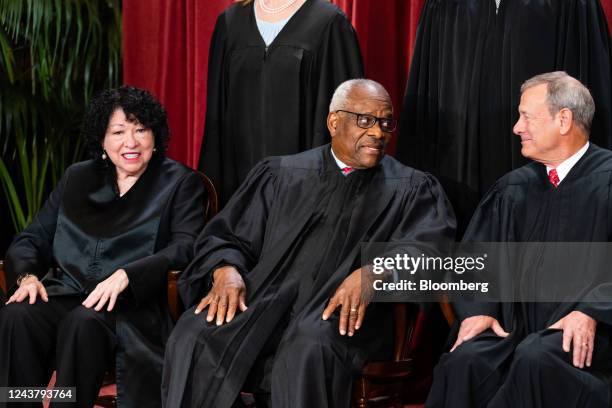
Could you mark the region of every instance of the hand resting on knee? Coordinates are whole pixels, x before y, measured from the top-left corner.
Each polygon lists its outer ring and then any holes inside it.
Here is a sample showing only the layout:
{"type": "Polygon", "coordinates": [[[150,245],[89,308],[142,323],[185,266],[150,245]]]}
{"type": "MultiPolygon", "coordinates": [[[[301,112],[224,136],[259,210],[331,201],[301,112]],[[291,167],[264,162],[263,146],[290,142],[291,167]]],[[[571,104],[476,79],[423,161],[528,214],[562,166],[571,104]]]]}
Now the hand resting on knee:
{"type": "Polygon", "coordinates": [[[506,337],[510,334],[504,330],[498,321],[498,320],[490,316],[482,315],[467,317],[461,323],[457,339],[450,351],[452,352],[461,344],[477,336],[487,330],[490,329],[497,335],[501,337],[506,337]]]}
{"type": "Polygon", "coordinates": [[[29,304],[34,304],[38,295],[44,302],[48,302],[48,298],[46,290],[42,283],[38,280],[37,276],[29,274],[18,280],[19,286],[15,293],[10,297],[6,303],[7,304],[15,302],[21,302],[29,296],[29,304]]]}

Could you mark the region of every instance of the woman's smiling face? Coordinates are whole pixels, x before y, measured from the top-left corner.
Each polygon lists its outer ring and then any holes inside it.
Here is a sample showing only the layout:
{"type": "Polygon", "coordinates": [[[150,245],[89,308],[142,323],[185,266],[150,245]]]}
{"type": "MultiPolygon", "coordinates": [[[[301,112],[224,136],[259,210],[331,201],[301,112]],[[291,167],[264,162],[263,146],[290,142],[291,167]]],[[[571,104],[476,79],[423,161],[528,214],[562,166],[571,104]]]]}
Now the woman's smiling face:
{"type": "Polygon", "coordinates": [[[155,142],[155,138],[152,131],[146,128],[135,119],[127,119],[123,109],[119,108],[114,111],[109,120],[103,142],[103,147],[108,157],[113,163],[117,169],[118,175],[131,176],[140,176],[145,170],[153,154],[155,142]]]}

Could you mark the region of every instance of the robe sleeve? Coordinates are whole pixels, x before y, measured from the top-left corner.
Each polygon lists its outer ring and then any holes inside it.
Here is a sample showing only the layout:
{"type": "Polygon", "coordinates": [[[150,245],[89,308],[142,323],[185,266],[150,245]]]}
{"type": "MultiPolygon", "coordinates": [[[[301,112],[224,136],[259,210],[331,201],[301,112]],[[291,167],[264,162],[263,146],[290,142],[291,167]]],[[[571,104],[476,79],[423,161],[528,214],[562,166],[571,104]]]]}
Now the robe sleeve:
{"type": "Polygon", "coordinates": [[[313,119],[314,138],[312,146],[318,146],[329,142],[329,137],[326,125],[326,120],[332,95],[338,85],[347,80],[364,76],[363,64],[357,36],[351,24],[342,13],[338,12],[332,20],[319,48],[317,58],[320,72],[316,98],[315,115],[313,119]]]}
{"type": "Polygon", "coordinates": [[[264,160],[253,168],[244,182],[221,212],[208,223],[198,238],[195,247],[196,255],[194,260],[187,270],[182,275],[178,283],[179,293],[184,303],[188,307],[192,305],[205,295],[209,288],[214,270],[221,266],[231,265],[237,268],[240,273],[245,274],[257,263],[263,246],[268,215],[276,187],[275,174],[271,169],[268,160],[264,160]]]}
{"type": "Polygon", "coordinates": [[[193,256],[193,245],[204,224],[204,215],[203,210],[205,191],[202,181],[196,173],[191,172],[181,180],[166,210],[169,221],[169,227],[161,226],[160,229],[167,229],[168,240],[154,254],[140,259],[123,266],[129,278],[129,287],[137,302],[142,303],[158,296],[166,287],[168,270],[181,270],[187,267],[193,256]]]}
{"type": "Polygon", "coordinates": [[[426,174],[423,179],[413,188],[408,190],[402,218],[390,239],[391,242],[430,242],[453,241],[456,228],[456,220],[452,207],[439,183],[433,176],[426,174]]]}
{"type": "Polygon", "coordinates": [[[591,317],[597,321],[612,326],[612,302],[609,301],[612,297],[612,284],[603,284],[593,289],[589,295],[589,299],[602,299],[598,302],[596,301],[582,302],[578,303],[575,309],[576,310],[584,313],[591,317]]]}
{"type": "Polygon", "coordinates": [[[226,102],[225,89],[225,65],[226,43],[227,39],[226,30],[225,13],[218,17],[211,40],[208,61],[207,92],[205,124],[200,161],[198,168],[203,170],[216,186],[224,186],[222,179],[220,157],[223,125],[223,114],[226,102]]]}
{"type": "Polygon", "coordinates": [[[26,229],[17,235],[6,253],[6,264],[5,268],[7,284],[7,288],[11,288],[16,282],[17,277],[27,273],[36,275],[41,279],[52,265],[53,261],[53,241],[55,233],[60,205],[66,183],[69,177],[70,167],[65,173],[41,209],[26,229]]]}
{"type": "MultiPolygon", "coordinates": [[[[410,254],[410,256],[417,256],[421,253],[422,249],[418,244],[416,248],[412,248],[406,244],[416,243],[421,244],[432,243],[435,248],[429,248],[435,250],[453,241],[456,229],[456,220],[453,209],[437,179],[431,175],[419,172],[418,180],[410,179],[410,185],[403,188],[404,194],[401,198],[402,208],[397,221],[397,225],[389,238],[383,255],[376,254],[386,258],[392,258],[399,254],[410,254]]],[[[397,273],[394,269],[387,271],[397,277],[397,273]]]]}
{"type": "MultiPolygon", "coordinates": [[[[501,181],[494,185],[481,201],[473,216],[465,233],[463,239],[464,242],[510,242],[517,241],[512,227],[513,213],[513,207],[511,201],[499,186],[502,182],[501,181]]],[[[459,322],[469,317],[480,315],[485,315],[493,317],[500,321],[501,308],[499,302],[477,302],[467,299],[452,303],[459,322]]]]}
{"type": "MultiPolygon", "coordinates": [[[[580,302],[575,306],[575,310],[582,312],[599,322],[612,326],[612,302],[610,301],[612,298],[612,282],[597,285],[587,295],[589,301],[580,302]]],[[[608,186],[608,204],[612,195],[612,186],[609,181],[608,186]]],[[[608,231],[610,231],[612,227],[612,219],[608,216],[608,231]]]]}

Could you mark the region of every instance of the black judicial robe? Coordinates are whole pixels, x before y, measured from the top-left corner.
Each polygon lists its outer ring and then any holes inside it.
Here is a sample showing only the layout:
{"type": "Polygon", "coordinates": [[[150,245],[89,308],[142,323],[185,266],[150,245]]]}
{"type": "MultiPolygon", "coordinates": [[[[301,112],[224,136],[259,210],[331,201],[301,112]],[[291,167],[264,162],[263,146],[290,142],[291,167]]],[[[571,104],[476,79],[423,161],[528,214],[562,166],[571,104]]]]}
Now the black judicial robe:
{"type": "Polygon", "coordinates": [[[432,173],[440,180],[457,213],[460,234],[464,231],[480,198],[504,174],[527,163],[520,153],[520,139],[511,132],[518,117],[517,107],[520,101],[520,84],[534,75],[551,71],[564,70],[584,83],[592,92],[597,110],[593,124],[592,141],[606,148],[612,147],[612,53],[607,21],[599,0],[501,0],[498,12],[494,0],[427,0],[422,10],[400,122],[396,158],[406,164],[432,173]]]}
{"type": "MultiPolygon", "coordinates": [[[[458,302],[454,304],[459,322],[467,317],[482,314],[495,317],[510,335],[504,340],[487,331],[465,345],[481,366],[459,371],[456,366],[468,367],[471,363],[457,361],[457,365],[449,364],[449,359],[461,349],[443,356],[434,376],[434,383],[427,403],[428,407],[560,407],[609,407],[612,401],[612,272],[608,282],[591,288],[590,299],[599,298],[600,302],[551,303],[502,303],[458,302]],[[598,320],[592,368],[580,370],[571,366],[570,354],[562,351],[561,332],[547,328],[575,309],[598,320]],[[542,355],[534,356],[538,369],[545,367],[547,371],[531,372],[520,365],[510,366],[511,362],[518,359],[517,352],[523,357],[529,348],[542,351],[542,355]],[[509,381],[504,379],[510,368],[516,371],[509,381]],[[563,386],[553,382],[563,377],[563,386]]],[[[482,200],[464,236],[464,241],[481,242],[612,242],[612,152],[591,143],[586,153],[574,166],[556,189],[549,181],[545,165],[533,162],[509,173],[496,183],[482,200]]],[[[454,343],[457,334],[456,330],[450,335],[454,343]]]]}
{"type": "Polygon", "coordinates": [[[184,269],[193,257],[193,244],[203,225],[203,207],[204,187],[198,175],[184,166],[170,159],[154,156],[145,171],[130,190],[119,197],[114,166],[103,166],[90,160],[70,166],[33,222],[17,236],[7,252],[6,269],[13,277],[25,273],[33,273],[41,277],[49,296],[79,296],[84,299],[99,283],[120,268],[125,269],[130,281],[128,287],[120,296],[115,308],[118,343],[116,350],[116,374],[119,406],[131,407],[160,406],[159,393],[164,345],[172,325],[167,305],[167,271],[184,269]]]}
{"type": "Polygon", "coordinates": [[[277,336],[274,360],[261,375],[270,377],[273,407],[349,407],[353,377],[370,357],[392,351],[393,333],[390,308],[384,304],[369,304],[362,328],[351,338],[338,335],[338,313],[326,322],[321,319],[323,309],[342,281],[353,271],[361,266],[360,243],[398,241],[439,241],[452,238],[454,231],[454,215],[442,189],[433,177],[402,165],[388,155],[374,168],[356,171],[344,178],[332,157],[329,144],[296,155],[270,158],[259,163],[223,210],[207,224],[196,244],[196,257],[179,282],[179,291],[187,307],[196,304],[208,292],[212,271],[222,265],[234,265],[241,272],[247,288],[247,310],[237,315],[233,321],[220,327],[205,322],[205,312],[195,316],[193,307],[184,313],[168,341],[162,391],[166,406],[229,408],[235,400],[256,360],[277,336]]]}
{"type": "Polygon", "coordinates": [[[325,0],[307,0],[288,22],[270,46],[266,47],[257,27],[252,3],[246,6],[234,4],[218,17],[210,47],[205,128],[199,168],[211,178],[219,193],[221,207],[226,203],[254,165],[266,156],[293,154],[324,144],[330,140],[326,125],[329,103],[334,90],[340,83],[352,78],[363,77],[362,61],[358,42],[353,28],[340,9],[325,0]]]}

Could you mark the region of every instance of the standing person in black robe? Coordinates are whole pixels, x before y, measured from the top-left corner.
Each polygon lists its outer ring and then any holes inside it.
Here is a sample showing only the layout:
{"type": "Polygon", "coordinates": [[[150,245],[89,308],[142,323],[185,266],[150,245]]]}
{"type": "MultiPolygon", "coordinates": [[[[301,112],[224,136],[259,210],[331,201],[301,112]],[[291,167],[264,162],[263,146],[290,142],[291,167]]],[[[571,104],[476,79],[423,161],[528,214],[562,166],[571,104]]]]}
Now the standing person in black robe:
{"type": "Polygon", "coordinates": [[[361,297],[361,242],[410,241],[441,241],[454,235],[454,215],[442,190],[433,177],[402,165],[383,153],[395,125],[390,98],[381,85],[370,80],[351,80],[340,85],[333,96],[327,121],[333,143],[295,155],[268,158],[258,164],[227,205],[206,227],[196,243],[196,258],[180,279],[179,290],[185,304],[192,307],[183,314],[168,342],[162,390],[165,406],[230,408],[242,389],[251,387],[258,397],[258,407],[349,407],[353,378],[369,359],[386,356],[392,351],[392,311],[386,304],[367,304],[367,299],[361,297]]]}
{"type": "Polygon", "coordinates": [[[329,135],[325,126],[328,104],[334,90],[342,81],[363,76],[362,59],[354,29],[340,9],[325,0],[299,0],[282,12],[289,18],[278,33],[276,14],[268,12],[260,5],[282,3],[277,1],[257,0],[254,5],[249,1],[242,1],[231,6],[219,16],[211,42],[208,77],[205,127],[199,168],[211,178],[219,193],[220,205],[224,206],[255,164],[266,156],[298,153],[329,142],[329,135]]]}
{"type": "MultiPolygon", "coordinates": [[[[6,255],[6,271],[10,279],[18,278],[7,305],[0,310],[0,386],[26,386],[47,387],[53,369],[57,370],[56,386],[76,388],[76,403],[71,406],[92,408],[106,370],[115,365],[119,407],[153,407],[161,405],[159,393],[164,349],[172,324],[167,305],[167,270],[186,268],[193,256],[193,244],[203,225],[203,183],[193,171],[164,156],[169,133],[165,110],[150,93],[133,87],[122,87],[104,92],[90,104],[84,122],[84,133],[90,145],[92,159],[70,166],[32,223],[15,238],[6,255]]],[[[16,403],[16,407],[41,406],[41,403],[16,403]]]]}
{"type": "MultiPolygon", "coordinates": [[[[519,407],[523,408],[536,407],[611,407],[609,378],[612,371],[612,300],[604,297],[602,302],[581,301],[572,303],[455,303],[460,327],[453,349],[442,357],[434,375],[434,381],[426,407],[519,407]]],[[[534,162],[509,173],[498,181],[481,202],[464,237],[464,241],[485,242],[612,242],[612,225],[609,221],[611,207],[609,199],[612,188],[612,153],[588,141],[595,105],[587,88],[564,72],[555,72],[534,77],[523,84],[518,119],[513,131],[520,136],[523,155],[534,162]]],[[[611,274],[609,282],[594,287],[590,293],[598,293],[612,284],[611,274]]]]}
{"type": "Polygon", "coordinates": [[[530,77],[545,72],[563,70],[583,82],[591,91],[598,109],[593,122],[592,141],[606,148],[612,148],[612,50],[606,17],[598,0],[461,0],[427,0],[422,11],[399,127],[396,158],[405,164],[431,172],[441,181],[457,214],[459,235],[463,233],[480,198],[502,175],[527,163],[520,153],[521,146],[511,133],[512,124],[516,122],[520,84],[530,77]]]}

